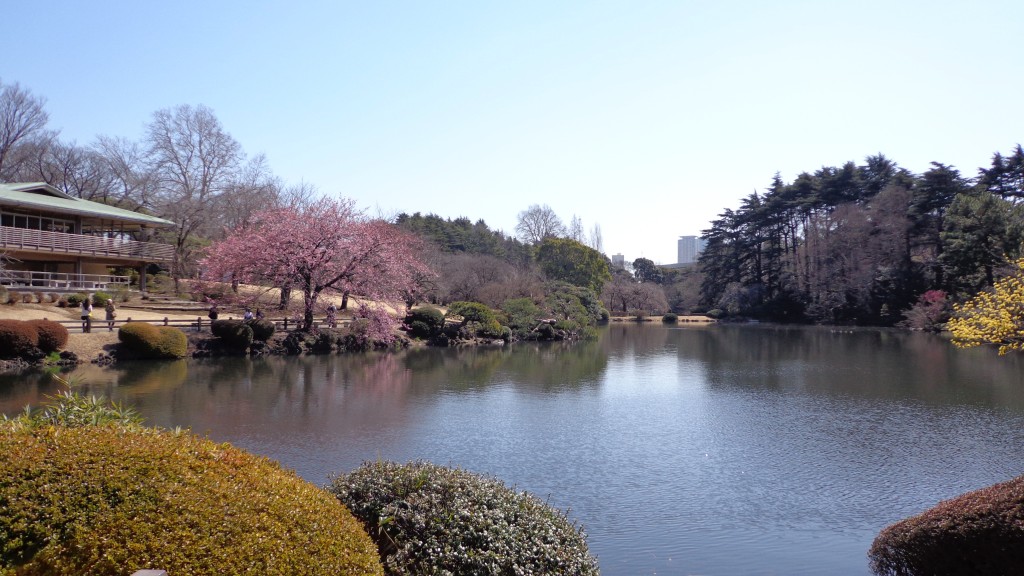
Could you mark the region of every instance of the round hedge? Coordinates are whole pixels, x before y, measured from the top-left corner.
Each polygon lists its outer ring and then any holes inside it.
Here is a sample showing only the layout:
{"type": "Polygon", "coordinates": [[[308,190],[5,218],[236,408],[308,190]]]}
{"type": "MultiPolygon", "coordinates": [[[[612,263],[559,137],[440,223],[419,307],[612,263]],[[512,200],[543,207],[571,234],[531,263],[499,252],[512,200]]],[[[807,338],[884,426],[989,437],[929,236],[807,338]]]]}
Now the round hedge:
{"type": "Polygon", "coordinates": [[[968,493],[944,502],[920,514],[901,521],[883,529],[875,539],[869,552],[872,570],[875,574],[898,576],[972,574],[1019,574],[1024,566],[1024,475],[1012,480],[968,493]]]}
{"type": "Polygon", "coordinates": [[[29,356],[39,348],[39,335],[38,330],[27,322],[18,320],[0,320],[0,357],[7,358],[15,358],[29,356]]]}
{"type": "Polygon", "coordinates": [[[455,574],[487,575],[532,574],[587,576],[600,574],[596,560],[588,551],[585,534],[561,512],[526,492],[516,492],[497,480],[462,470],[442,467],[425,462],[415,462],[404,465],[383,461],[367,463],[349,474],[334,478],[329,488],[364,525],[377,543],[386,573],[390,575],[455,574]]]}
{"type": "Polygon", "coordinates": [[[244,322],[248,326],[249,326],[253,333],[253,339],[255,340],[264,342],[270,339],[273,335],[275,331],[275,324],[271,321],[264,319],[253,319],[244,322]]]}
{"type": "Polygon", "coordinates": [[[358,522],[332,496],[264,458],[184,433],[162,432],[137,426],[18,426],[0,422],[0,527],[0,574],[39,575],[48,574],[121,575],[142,569],[160,569],[172,574],[382,575],[375,547],[358,522]]]}
{"type": "Polygon", "coordinates": [[[187,337],[181,330],[171,327],[153,325],[143,322],[129,322],[124,324],[119,328],[118,337],[120,342],[126,347],[129,354],[142,358],[169,359],[186,357],[187,353],[187,337]]]}
{"type": "Polygon", "coordinates": [[[470,322],[477,322],[485,324],[497,319],[494,311],[484,304],[477,302],[458,301],[460,302],[454,302],[449,305],[447,316],[461,317],[463,325],[470,322]]]}
{"type": "Polygon", "coordinates": [[[211,323],[211,333],[222,341],[227,347],[238,350],[244,350],[252,344],[254,337],[254,330],[242,320],[216,320],[211,323]]]}
{"type": "Polygon", "coordinates": [[[440,332],[445,323],[445,315],[438,309],[432,306],[421,306],[421,307],[410,310],[405,317],[404,322],[409,328],[409,332],[413,337],[422,338],[427,338],[440,332]]]}
{"type": "Polygon", "coordinates": [[[43,319],[44,320],[30,320],[26,322],[35,328],[38,334],[38,347],[45,353],[53,352],[61,349],[66,346],[69,336],[69,332],[64,326],[57,322],[43,319]]]}

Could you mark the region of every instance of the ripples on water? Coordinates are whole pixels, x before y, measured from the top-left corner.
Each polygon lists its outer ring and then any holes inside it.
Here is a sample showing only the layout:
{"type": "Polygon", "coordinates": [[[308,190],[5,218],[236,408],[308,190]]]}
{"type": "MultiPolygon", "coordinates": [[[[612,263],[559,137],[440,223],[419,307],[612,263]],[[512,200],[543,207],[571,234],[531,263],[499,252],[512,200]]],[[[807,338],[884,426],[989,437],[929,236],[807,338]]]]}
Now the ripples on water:
{"type": "MultiPolygon", "coordinates": [[[[1019,359],[1000,359],[989,351],[960,351],[930,336],[871,331],[838,334],[826,330],[718,326],[706,328],[612,325],[598,342],[567,347],[521,345],[508,350],[417,350],[406,354],[294,359],[203,361],[89,373],[87,391],[110,395],[135,405],[154,426],[185,426],[279,460],[315,483],[379,457],[403,461],[421,458],[491,474],[567,509],[586,527],[605,576],[644,574],[867,574],[866,550],[881,527],[960,493],[1012,477],[1024,472],[1024,457],[1018,449],[1024,439],[1024,383],[1019,359]]],[[[11,414],[52,386],[40,379],[20,378],[18,384],[0,382],[0,408],[11,414]]]]}

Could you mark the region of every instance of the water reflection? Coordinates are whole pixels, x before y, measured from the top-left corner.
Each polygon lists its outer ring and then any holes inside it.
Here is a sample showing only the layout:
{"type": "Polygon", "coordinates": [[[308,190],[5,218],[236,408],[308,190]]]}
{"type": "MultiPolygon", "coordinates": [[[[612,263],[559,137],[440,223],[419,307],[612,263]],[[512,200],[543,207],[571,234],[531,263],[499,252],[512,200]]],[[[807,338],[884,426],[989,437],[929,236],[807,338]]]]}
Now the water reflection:
{"type": "Polygon", "coordinates": [[[766,326],[722,326],[703,332],[677,331],[679,355],[702,360],[708,384],[715,386],[738,386],[780,391],[837,394],[880,399],[913,399],[935,404],[960,403],[1000,406],[1017,410],[1024,409],[1024,360],[1019,356],[997,358],[992,349],[959,350],[937,335],[880,330],[853,330],[766,326]]]}
{"type": "MultiPolygon", "coordinates": [[[[404,353],[257,359],[232,358],[170,363],[125,364],[111,370],[88,367],[76,372],[82,392],[108,395],[135,406],[153,426],[182,426],[276,459],[316,483],[377,456],[401,461],[422,458],[492,474],[568,508],[587,528],[605,574],[867,574],[865,551],[880,527],[957,494],[1024,472],[1024,372],[1020,357],[997,358],[993,350],[959,350],[931,335],[880,331],[760,326],[679,326],[615,324],[602,331],[600,340],[574,345],[521,345],[503,348],[415,349],[404,353]]],[[[0,379],[0,409],[10,414],[59,389],[48,377],[33,373],[0,379]]]]}

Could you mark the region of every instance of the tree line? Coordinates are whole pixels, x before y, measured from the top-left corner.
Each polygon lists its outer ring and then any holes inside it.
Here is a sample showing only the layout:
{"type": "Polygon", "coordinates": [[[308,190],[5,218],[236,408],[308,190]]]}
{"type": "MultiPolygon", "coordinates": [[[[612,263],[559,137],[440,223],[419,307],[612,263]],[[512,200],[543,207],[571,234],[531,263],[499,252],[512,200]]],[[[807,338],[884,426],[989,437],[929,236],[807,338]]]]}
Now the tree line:
{"type": "Polygon", "coordinates": [[[961,301],[993,285],[1021,254],[1024,229],[1024,153],[1019,143],[1009,154],[994,153],[990,166],[979,169],[976,177],[963,176],[955,166],[935,162],[922,174],[913,174],[881,154],[869,156],[859,165],[853,162],[803,173],[787,184],[777,173],[766,190],[748,195],[736,209],[726,209],[702,234],[708,245],[699,260],[703,275],[700,291],[700,306],[727,314],[779,321],[803,321],[846,324],[891,325],[906,321],[919,308],[949,301],[961,301]]]}
{"type": "Polygon", "coordinates": [[[166,242],[176,247],[170,273],[175,280],[195,276],[203,247],[244,223],[259,209],[305,202],[312,198],[316,190],[308,184],[288,185],[273,174],[264,155],[248,156],[208,107],[183,105],[154,112],[139,140],[100,135],[86,145],[63,140],[58,132],[50,127],[44,99],[17,84],[0,82],[0,182],[45,182],[71,196],[159,216],[177,224],[174,229],[153,231],[153,236],[139,239],[166,242]]]}
{"type": "Polygon", "coordinates": [[[563,311],[587,309],[587,324],[600,315],[599,295],[610,276],[607,259],[600,253],[601,235],[598,224],[587,234],[578,215],[567,225],[547,206],[532,206],[520,213],[515,237],[489,228],[482,220],[473,223],[467,218],[443,219],[435,215],[401,214],[390,220],[367,217],[344,198],[323,198],[308,184],[289,186],[274,176],[264,155],[248,156],[208,107],[183,105],[154,112],[139,141],[100,135],[88,146],[62,140],[58,132],[49,128],[44,99],[15,84],[0,84],[0,181],[45,182],[72,196],[160,216],[176,223],[173,229],[150,231],[150,237],[134,239],[171,243],[176,249],[169,271],[179,292],[179,279],[200,280],[190,285],[207,298],[236,298],[238,283],[256,283],[280,290],[282,307],[294,288],[304,296],[303,325],[312,326],[312,314],[325,306],[319,297],[322,292],[341,293],[343,306],[349,294],[403,300],[410,306],[418,302],[480,301],[496,309],[509,300],[531,298],[548,317],[567,316],[563,311]],[[228,294],[212,284],[231,285],[228,294]]]}

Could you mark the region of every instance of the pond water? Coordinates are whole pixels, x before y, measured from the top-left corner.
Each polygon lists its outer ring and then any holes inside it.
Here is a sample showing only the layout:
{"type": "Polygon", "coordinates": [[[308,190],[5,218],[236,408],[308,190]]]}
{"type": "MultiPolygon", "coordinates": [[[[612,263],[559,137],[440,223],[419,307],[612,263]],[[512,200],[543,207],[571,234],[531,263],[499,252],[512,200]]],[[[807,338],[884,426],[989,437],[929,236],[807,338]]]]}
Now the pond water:
{"type": "MultiPolygon", "coordinates": [[[[82,391],[111,397],[135,407],[150,425],[191,427],[193,431],[271,457],[315,484],[326,484],[329,474],[349,471],[368,459],[425,460],[488,474],[547,499],[583,525],[605,576],[652,574],[869,574],[866,552],[880,528],[950,497],[1024,473],[1024,367],[1021,357],[997,357],[992,350],[957,350],[940,338],[923,334],[761,326],[672,327],[612,324],[593,342],[574,345],[516,345],[503,349],[426,349],[390,354],[124,364],[114,369],[82,368],[73,375],[82,391]]],[[[0,410],[10,415],[60,389],[42,374],[0,378],[0,410]]]]}

